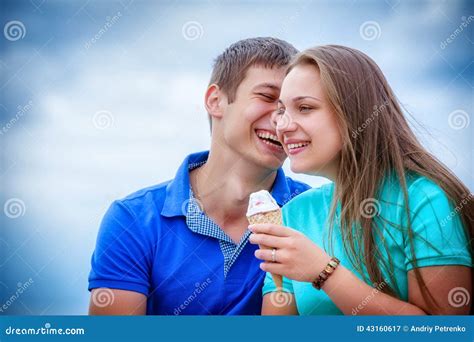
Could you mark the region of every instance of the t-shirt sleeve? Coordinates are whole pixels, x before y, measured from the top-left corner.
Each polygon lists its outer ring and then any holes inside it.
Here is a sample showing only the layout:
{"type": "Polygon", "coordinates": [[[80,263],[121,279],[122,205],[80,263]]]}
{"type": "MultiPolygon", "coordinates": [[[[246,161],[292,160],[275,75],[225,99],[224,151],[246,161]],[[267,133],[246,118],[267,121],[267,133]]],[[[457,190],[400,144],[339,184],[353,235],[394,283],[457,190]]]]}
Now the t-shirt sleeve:
{"type": "Polygon", "coordinates": [[[140,227],[138,221],[129,209],[121,201],[115,201],[110,207],[102,220],[97,239],[96,246],[91,259],[91,271],[89,275],[89,290],[101,287],[133,291],[148,295],[150,286],[149,274],[150,250],[148,241],[149,239],[140,227]]]}
{"type": "MultiPolygon", "coordinates": [[[[472,267],[472,261],[464,228],[460,217],[458,213],[460,204],[455,208],[442,189],[434,183],[426,179],[418,179],[409,189],[409,204],[411,216],[411,222],[413,233],[413,245],[417,262],[416,267],[438,266],[445,265],[462,265],[472,267]]],[[[404,242],[406,259],[405,264],[408,271],[415,267],[413,260],[414,258],[408,234],[405,234],[404,242]]]]}
{"type": "MultiPolygon", "coordinates": [[[[271,292],[276,292],[277,290],[276,286],[272,278],[271,274],[267,272],[265,277],[263,289],[262,294],[264,295],[271,292]]],[[[285,292],[294,293],[293,288],[291,281],[287,278],[283,277],[283,291],[285,292]]]]}

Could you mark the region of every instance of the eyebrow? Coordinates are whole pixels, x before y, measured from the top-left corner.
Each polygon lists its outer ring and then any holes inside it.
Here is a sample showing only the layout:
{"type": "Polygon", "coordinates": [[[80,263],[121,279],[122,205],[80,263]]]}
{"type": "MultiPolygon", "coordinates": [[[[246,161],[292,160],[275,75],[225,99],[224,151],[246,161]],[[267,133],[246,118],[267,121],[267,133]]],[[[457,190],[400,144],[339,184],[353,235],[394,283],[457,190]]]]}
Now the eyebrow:
{"type": "MultiPolygon", "coordinates": [[[[297,102],[304,99],[309,98],[319,101],[321,101],[320,99],[312,96],[297,96],[292,99],[293,102],[297,102]]],[[[278,99],[278,102],[283,105],[283,101],[282,103],[281,99],[278,99]]]]}
{"type": "Polygon", "coordinates": [[[253,88],[253,92],[254,91],[260,88],[269,88],[273,90],[280,91],[280,87],[276,86],[275,84],[269,83],[262,83],[257,85],[253,88]]]}

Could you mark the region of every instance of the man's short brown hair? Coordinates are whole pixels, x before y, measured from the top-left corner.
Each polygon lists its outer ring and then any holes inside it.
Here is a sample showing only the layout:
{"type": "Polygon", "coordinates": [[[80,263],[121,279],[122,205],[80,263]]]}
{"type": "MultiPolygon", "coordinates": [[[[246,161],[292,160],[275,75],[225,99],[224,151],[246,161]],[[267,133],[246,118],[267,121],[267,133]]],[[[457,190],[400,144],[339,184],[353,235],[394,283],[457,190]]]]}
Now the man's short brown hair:
{"type": "Polygon", "coordinates": [[[229,104],[235,100],[236,91],[241,82],[245,78],[246,72],[251,66],[261,66],[267,68],[280,67],[288,65],[292,57],[298,52],[292,45],[285,41],[276,38],[268,37],[255,37],[241,40],[231,45],[220,55],[216,58],[213,69],[209,85],[213,84],[217,84],[222,91],[227,95],[229,104]]]}

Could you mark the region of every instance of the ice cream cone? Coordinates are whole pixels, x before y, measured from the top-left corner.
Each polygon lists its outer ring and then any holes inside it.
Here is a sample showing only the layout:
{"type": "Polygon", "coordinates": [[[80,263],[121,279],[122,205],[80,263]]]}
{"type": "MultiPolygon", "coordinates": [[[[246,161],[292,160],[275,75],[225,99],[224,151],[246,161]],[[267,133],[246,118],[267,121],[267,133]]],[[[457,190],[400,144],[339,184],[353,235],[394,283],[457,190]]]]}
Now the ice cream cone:
{"type": "MultiPolygon", "coordinates": [[[[281,209],[268,191],[263,190],[250,195],[249,206],[247,213],[247,218],[250,224],[256,224],[269,223],[279,225],[283,225],[281,209]]],[[[283,281],[281,275],[271,273],[271,275],[278,291],[282,290],[283,281]]],[[[259,245],[260,249],[271,249],[274,247],[259,245]]]]}

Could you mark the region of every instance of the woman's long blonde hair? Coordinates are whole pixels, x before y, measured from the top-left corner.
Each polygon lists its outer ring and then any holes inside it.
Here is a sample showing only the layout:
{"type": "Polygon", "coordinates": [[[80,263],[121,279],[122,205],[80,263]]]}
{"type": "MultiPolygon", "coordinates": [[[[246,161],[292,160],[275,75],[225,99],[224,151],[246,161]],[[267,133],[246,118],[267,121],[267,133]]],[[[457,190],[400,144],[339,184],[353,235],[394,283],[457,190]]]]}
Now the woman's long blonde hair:
{"type": "MultiPolygon", "coordinates": [[[[364,266],[372,284],[386,284],[380,287],[383,292],[396,296],[396,292],[383,278],[383,268],[389,275],[392,283],[396,284],[393,274],[393,264],[389,253],[384,253],[384,247],[375,241],[381,241],[382,231],[375,219],[363,212],[361,205],[371,200],[377,200],[382,183],[390,175],[395,176],[401,186],[404,200],[402,205],[408,219],[406,230],[408,234],[411,252],[415,257],[415,275],[428,306],[432,308],[439,307],[427,287],[416,264],[416,256],[413,243],[414,235],[411,225],[407,189],[406,172],[412,172],[430,179],[442,188],[459,214],[465,228],[467,240],[471,242],[474,224],[474,210],[472,195],[466,186],[446,167],[421,145],[410,128],[399,103],[382,72],[372,59],[358,50],[338,45],[327,45],[308,49],[298,54],[290,65],[288,72],[298,64],[311,64],[319,69],[322,84],[327,94],[327,98],[337,118],[343,141],[335,192],[330,218],[330,222],[334,222],[337,203],[342,204],[339,217],[345,250],[351,259],[353,265],[362,275],[364,266]]],[[[472,256],[472,244],[468,247],[472,256]]]]}

